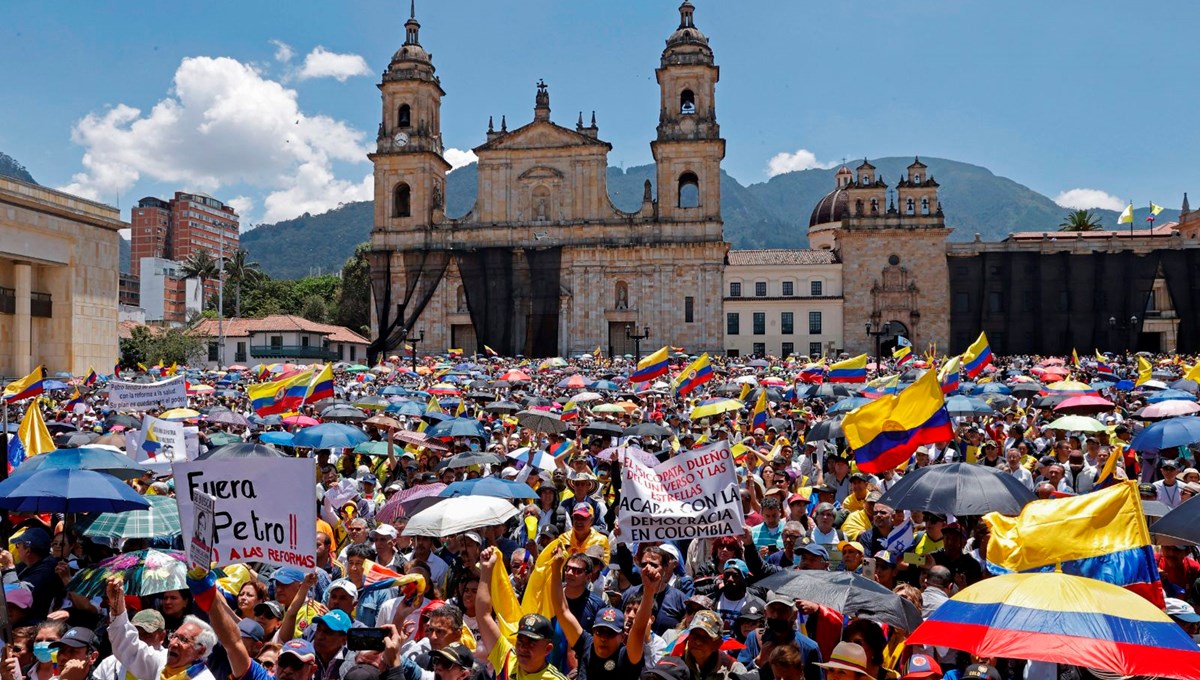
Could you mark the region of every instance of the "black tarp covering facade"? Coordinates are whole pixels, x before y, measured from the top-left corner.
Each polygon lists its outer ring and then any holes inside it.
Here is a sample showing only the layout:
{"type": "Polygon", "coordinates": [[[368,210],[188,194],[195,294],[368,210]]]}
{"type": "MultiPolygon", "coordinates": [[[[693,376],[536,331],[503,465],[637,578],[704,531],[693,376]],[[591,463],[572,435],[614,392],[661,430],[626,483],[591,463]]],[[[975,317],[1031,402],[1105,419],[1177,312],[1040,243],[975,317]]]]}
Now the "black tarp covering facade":
{"type": "Polygon", "coordinates": [[[409,251],[401,254],[406,277],[404,300],[394,300],[391,293],[391,253],[387,251],[373,251],[370,255],[371,283],[380,333],[368,348],[368,358],[372,364],[377,362],[381,354],[392,352],[402,344],[405,335],[415,324],[442,280],[449,263],[450,255],[447,251],[409,251]]]}
{"type": "Polygon", "coordinates": [[[951,353],[966,348],[982,330],[987,332],[992,349],[1000,354],[1069,354],[1074,348],[1139,349],[1140,332],[1156,276],[1164,277],[1180,320],[1177,350],[1182,353],[1200,352],[1200,322],[1195,315],[1200,305],[1200,285],[1194,275],[1200,265],[1200,250],[1158,250],[1143,254],[1127,251],[1078,254],[1008,251],[949,257],[951,332],[951,353]],[[1135,326],[1128,321],[1135,316],[1140,320],[1135,326]],[[1116,327],[1110,325],[1109,318],[1118,320],[1116,327]]]}
{"type": "Polygon", "coordinates": [[[552,356],[558,353],[559,314],[561,283],[561,247],[538,249],[482,248],[455,252],[456,260],[462,279],[468,308],[479,346],[486,345],[503,355],[552,356]]]}

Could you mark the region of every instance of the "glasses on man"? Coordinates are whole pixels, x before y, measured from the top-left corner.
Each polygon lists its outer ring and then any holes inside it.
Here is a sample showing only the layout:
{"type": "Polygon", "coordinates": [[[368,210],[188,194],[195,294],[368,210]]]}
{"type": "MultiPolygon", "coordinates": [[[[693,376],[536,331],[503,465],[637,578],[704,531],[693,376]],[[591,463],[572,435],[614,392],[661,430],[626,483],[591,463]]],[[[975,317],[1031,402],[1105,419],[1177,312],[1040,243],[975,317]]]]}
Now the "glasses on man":
{"type": "Polygon", "coordinates": [[[564,567],[564,573],[571,574],[582,574],[586,572],[586,568],[576,565],[571,565],[569,564],[564,567]]]}
{"type": "Polygon", "coordinates": [[[176,632],[171,635],[169,639],[188,645],[192,645],[196,644],[195,638],[184,635],[180,633],[176,632]]]}

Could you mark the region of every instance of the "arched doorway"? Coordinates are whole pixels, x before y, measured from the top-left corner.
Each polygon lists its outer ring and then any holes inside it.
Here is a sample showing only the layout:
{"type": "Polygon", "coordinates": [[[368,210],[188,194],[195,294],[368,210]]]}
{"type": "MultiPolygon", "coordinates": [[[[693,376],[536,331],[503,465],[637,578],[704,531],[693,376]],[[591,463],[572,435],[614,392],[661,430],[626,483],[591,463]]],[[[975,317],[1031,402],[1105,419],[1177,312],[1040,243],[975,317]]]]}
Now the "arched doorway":
{"type": "Polygon", "coordinates": [[[887,323],[883,330],[886,331],[881,337],[880,350],[884,357],[889,357],[898,345],[897,338],[903,336],[911,341],[911,337],[908,328],[904,323],[894,320],[887,323]]]}

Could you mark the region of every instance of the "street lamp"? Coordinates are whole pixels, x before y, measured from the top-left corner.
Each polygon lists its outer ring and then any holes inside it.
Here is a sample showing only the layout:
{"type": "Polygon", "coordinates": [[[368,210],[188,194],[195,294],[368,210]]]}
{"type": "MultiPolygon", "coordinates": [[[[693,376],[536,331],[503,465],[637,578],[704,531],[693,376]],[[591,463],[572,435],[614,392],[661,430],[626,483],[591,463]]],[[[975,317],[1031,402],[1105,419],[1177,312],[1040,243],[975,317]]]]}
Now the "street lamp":
{"type": "MultiPolygon", "coordinates": [[[[414,372],[417,370],[417,344],[423,341],[425,334],[425,330],[421,328],[417,337],[405,337],[403,342],[410,344],[412,349],[412,365],[414,372]]],[[[408,335],[406,331],[405,335],[408,335]]]]}
{"type": "Polygon", "coordinates": [[[1136,333],[1139,326],[1139,319],[1137,315],[1132,315],[1127,322],[1118,320],[1115,316],[1110,316],[1108,320],[1109,327],[1114,333],[1120,331],[1129,331],[1126,335],[1126,345],[1125,350],[1134,349],[1135,342],[1132,336],[1136,333]]]}
{"type": "Polygon", "coordinates": [[[643,331],[640,335],[634,332],[634,328],[632,324],[626,324],[625,328],[625,332],[627,339],[632,339],[635,344],[635,365],[640,362],[640,341],[650,336],[650,329],[648,325],[644,327],[643,331]]]}
{"type": "Polygon", "coordinates": [[[878,330],[874,330],[872,322],[868,321],[865,325],[865,331],[868,337],[875,337],[876,361],[877,368],[881,363],[881,350],[882,338],[891,335],[891,322],[885,322],[878,330]]]}

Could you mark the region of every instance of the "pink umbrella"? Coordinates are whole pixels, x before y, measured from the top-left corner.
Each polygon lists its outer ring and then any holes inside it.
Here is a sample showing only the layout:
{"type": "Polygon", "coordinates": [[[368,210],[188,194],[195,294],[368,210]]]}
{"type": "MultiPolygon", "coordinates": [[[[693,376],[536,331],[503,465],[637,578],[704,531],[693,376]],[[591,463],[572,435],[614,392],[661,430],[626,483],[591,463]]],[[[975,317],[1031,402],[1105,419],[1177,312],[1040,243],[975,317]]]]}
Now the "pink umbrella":
{"type": "Polygon", "coordinates": [[[499,377],[499,380],[504,380],[510,382],[520,382],[522,381],[527,382],[531,380],[531,377],[527,374],[517,369],[513,369],[506,372],[499,377]]]}
{"type": "Polygon", "coordinates": [[[1094,395],[1087,394],[1083,395],[1075,396],[1065,400],[1053,409],[1057,412],[1082,415],[1098,413],[1110,410],[1114,408],[1115,404],[1108,400],[1094,395]]]}
{"type": "Polygon", "coordinates": [[[285,424],[306,427],[318,425],[319,421],[311,417],[297,414],[295,415],[284,417],[282,420],[285,424]]]}
{"type": "MultiPolygon", "coordinates": [[[[391,523],[401,518],[409,516],[419,500],[435,498],[448,485],[438,482],[436,483],[418,485],[398,492],[391,498],[377,511],[375,518],[377,522],[391,523]]],[[[437,501],[425,501],[424,505],[431,505],[437,501]]]]}
{"type": "Polygon", "coordinates": [[[1174,400],[1167,400],[1149,405],[1141,411],[1140,417],[1144,419],[1159,419],[1192,414],[1200,412],[1200,404],[1185,400],[1179,399],[1174,400]]]}

